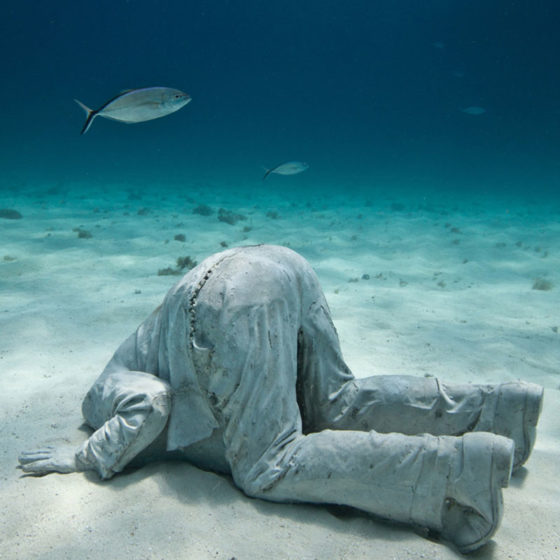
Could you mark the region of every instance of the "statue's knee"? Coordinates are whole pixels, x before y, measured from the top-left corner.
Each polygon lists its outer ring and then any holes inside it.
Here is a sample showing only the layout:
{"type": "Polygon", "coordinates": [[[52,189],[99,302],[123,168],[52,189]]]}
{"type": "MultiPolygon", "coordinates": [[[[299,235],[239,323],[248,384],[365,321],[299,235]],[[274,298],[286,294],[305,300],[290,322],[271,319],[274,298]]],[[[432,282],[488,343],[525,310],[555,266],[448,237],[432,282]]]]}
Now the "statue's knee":
{"type": "Polygon", "coordinates": [[[270,499],[270,492],[283,477],[285,469],[283,469],[259,462],[250,469],[242,471],[238,468],[232,468],[232,474],[235,484],[239,488],[248,496],[258,498],[270,499]]]}
{"type": "Polygon", "coordinates": [[[257,498],[262,498],[264,490],[258,479],[251,479],[246,476],[235,476],[234,472],[234,481],[237,487],[242,490],[244,494],[250,497],[257,498]]]}

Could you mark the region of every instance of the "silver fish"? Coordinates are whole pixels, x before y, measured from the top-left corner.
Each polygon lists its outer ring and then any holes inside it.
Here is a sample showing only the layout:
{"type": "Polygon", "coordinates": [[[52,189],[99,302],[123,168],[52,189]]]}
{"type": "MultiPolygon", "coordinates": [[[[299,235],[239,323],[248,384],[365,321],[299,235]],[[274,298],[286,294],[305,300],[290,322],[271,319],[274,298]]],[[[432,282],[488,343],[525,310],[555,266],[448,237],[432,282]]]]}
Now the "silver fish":
{"type": "Polygon", "coordinates": [[[479,116],[487,112],[486,111],[483,107],[475,106],[470,106],[465,108],[461,109],[461,111],[467,114],[474,116],[479,116]]]}
{"type": "Polygon", "coordinates": [[[165,87],[149,87],[151,88],[133,89],[122,92],[108,101],[97,110],[92,110],[78,100],[73,99],[88,114],[80,134],[85,134],[90,127],[95,117],[99,116],[127,123],[138,123],[162,117],[172,113],[180,109],[191,101],[191,96],[179,90],[165,87]]]}
{"type": "Polygon", "coordinates": [[[263,177],[263,180],[266,179],[269,174],[273,173],[281,175],[293,175],[298,174],[308,169],[309,167],[308,163],[297,161],[291,161],[276,166],[270,169],[268,169],[263,177]]]}

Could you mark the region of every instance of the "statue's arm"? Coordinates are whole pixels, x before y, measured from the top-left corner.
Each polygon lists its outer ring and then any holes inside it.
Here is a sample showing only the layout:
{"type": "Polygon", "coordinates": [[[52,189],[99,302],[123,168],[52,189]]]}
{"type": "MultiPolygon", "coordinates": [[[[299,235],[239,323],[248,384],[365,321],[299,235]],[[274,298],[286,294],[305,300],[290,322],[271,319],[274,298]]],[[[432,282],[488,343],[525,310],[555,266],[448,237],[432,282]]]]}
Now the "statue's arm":
{"type": "MultiPolygon", "coordinates": [[[[124,439],[122,424],[118,419],[112,419],[106,423],[79,446],[64,445],[60,446],[44,446],[35,450],[22,452],[18,457],[19,463],[18,468],[28,475],[40,476],[55,472],[62,473],[82,472],[88,470],[97,471],[104,478],[109,478],[113,473],[105,470],[86,453],[89,443],[93,443],[94,447],[103,450],[109,455],[114,455],[125,445],[120,441],[124,439]]],[[[157,309],[143,326],[138,331],[123,342],[117,350],[101,375],[100,379],[113,373],[121,371],[132,371],[144,374],[138,370],[143,366],[138,357],[138,347],[144,343],[144,336],[149,340],[155,330],[154,323],[157,319],[157,309]]]]}
{"type": "MultiPolygon", "coordinates": [[[[88,470],[96,470],[94,465],[84,460],[84,455],[83,451],[85,442],[78,446],[64,445],[58,446],[44,446],[35,450],[21,452],[18,458],[19,463],[18,468],[28,475],[41,476],[51,473],[67,473],[80,472],[88,470]]],[[[132,369],[136,364],[136,354],[134,340],[134,336],[131,336],[119,347],[101,375],[107,375],[114,371],[132,369]]],[[[104,434],[107,439],[115,436],[109,430],[105,430],[104,434]]]]}

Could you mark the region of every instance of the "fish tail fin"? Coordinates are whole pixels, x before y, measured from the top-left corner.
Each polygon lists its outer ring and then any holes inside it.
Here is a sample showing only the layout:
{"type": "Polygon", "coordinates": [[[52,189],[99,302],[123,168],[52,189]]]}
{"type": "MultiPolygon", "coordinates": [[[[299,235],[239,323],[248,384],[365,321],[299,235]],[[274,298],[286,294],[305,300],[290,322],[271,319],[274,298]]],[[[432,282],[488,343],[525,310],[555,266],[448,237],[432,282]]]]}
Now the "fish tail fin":
{"type": "Polygon", "coordinates": [[[97,111],[92,110],[84,104],[78,100],[74,99],[75,102],[85,111],[87,115],[86,120],[82,128],[81,133],[82,135],[86,133],[90,127],[94,119],[97,115],[97,111]]]}
{"type": "Polygon", "coordinates": [[[265,171],[266,171],[262,179],[264,181],[267,177],[272,171],[274,169],[266,169],[265,167],[265,171]]]}

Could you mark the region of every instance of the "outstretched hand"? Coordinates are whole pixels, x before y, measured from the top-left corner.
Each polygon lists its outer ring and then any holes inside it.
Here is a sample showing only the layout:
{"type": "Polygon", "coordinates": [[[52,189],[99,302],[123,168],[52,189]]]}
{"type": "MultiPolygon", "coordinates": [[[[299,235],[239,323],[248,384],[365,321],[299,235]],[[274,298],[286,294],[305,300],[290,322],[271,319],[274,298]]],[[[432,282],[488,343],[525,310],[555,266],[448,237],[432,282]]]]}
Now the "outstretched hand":
{"type": "Polygon", "coordinates": [[[45,447],[34,451],[22,452],[18,458],[20,465],[17,467],[29,475],[38,476],[46,475],[53,472],[62,473],[68,473],[80,471],[75,457],[76,451],[76,447],[65,446],[59,447],[45,446],[45,447]]]}

